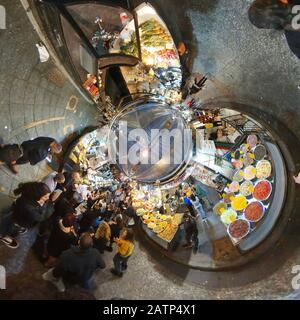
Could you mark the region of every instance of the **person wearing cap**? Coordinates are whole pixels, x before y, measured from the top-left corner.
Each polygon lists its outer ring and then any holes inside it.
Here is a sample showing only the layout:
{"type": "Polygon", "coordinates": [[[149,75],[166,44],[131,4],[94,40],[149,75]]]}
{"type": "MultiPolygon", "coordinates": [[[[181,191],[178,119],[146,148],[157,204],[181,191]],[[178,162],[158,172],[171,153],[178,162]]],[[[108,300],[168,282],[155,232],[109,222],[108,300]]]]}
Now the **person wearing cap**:
{"type": "Polygon", "coordinates": [[[47,267],[51,267],[55,265],[59,256],[60,256],[62,252],[68,249],[73,245],[77,245],[78,239],[77,234],[75,230],[76,216],[72,213],[67,213],[64,217],[57,222],[52,230],[48,241],[47,248],[48,259],[45,265],[47,267]]]}
{"type": "Polygon", "coordinates": [[[89,233],[83,233],[79,240],[79,246],[71,246],[71,248],[65,251],[60,255],[58,263],[56,267],[51,269],[42,275],[43,280],[52,282],[60,292],[64,292],[66,288],[65,285],[78,285],[86,289],[91,289],[91,279],[95,271],[99,268],[104,269],[106,265],[97,249],[93,248],[93,239],[89,233]]]}

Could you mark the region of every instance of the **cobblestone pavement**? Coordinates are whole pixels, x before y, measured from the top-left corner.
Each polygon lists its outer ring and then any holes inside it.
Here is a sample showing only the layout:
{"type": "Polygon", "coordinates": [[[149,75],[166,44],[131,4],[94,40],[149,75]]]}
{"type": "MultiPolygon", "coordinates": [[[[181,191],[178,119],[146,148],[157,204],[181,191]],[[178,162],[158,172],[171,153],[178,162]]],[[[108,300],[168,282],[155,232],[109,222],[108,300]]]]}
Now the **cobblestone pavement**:
{"type": "MultiPolygon", "coordinates": [[[[39,59],[38,51],[35,45],[39,40],[30,23],[21,4],[17,0],[11,1],[5,0],[0,3],[6,8],[7,20],[7,30],[0,30],[0,118],[0,136],[5,143],[18,143],[39,136],[51,136],[61,141],[73,133],[78,133],[86,127],[97,124],[97,109],[84,100],[50,60],[42,64],[39,59]]],[[[19,182],[38,179],[44,176],[49,170],[48,165],[44,162],[36,166],[25,165],[20,167],[20,173],[13,177],[8,170],[2,167],[0,171],[0,191],[2,195],[10,195],[19,182]]]]}
{"type": "MultiPolygon", "coordinates": [[[[193,70],[209,75],[236,98],[257,106],[280,118],[300,138],[299,114],[300,90],[300,63],[287,46],[285,36],[280,32],[255,29],[247,20],[247,9],[251,1],[247,0],[163,0],[149,1],[159,8],[162,16],[169,25],[177,40],[184,40],[191,48],[194,59],[193,70]],[[172,15],[168,14],[172,7],[172,15]]],[[[8,20],[8,29],[0,32],[0,95],[1,99],[0,134],[5,142],[18,142],[39,135],[51,135],[62,140],[66,134],[95,123],[96,111],[81,98],[69,83],[60,78],[51,62],[40,64],[34,44],[39,40],[33,31],[20,4],[16,1],[5,0],[3,4],[7,6],[8,20]],[[65,108],[72,94],[78,98],[76,112],[65,108]]],[[[276,257],[270,255],[264,263],[248,266],[248,271],[240,270],[224,273],[195,272],[191,270],[185,270],[177,277],[179,267],[169,262],[157,253],[150,254],[142,242],[138,242],[134,256],[130,259],[128,270],[122,279],[116,279],[109,273],[109,268],[112,264],[112,254],[106,253],[107,269],[98,272],[95,278],[96,287],[94,293],[97,299],[110,299],[114,297],[137,299],[141,298],[148,299],[277,299],[293,292],[291,285],[292,266],[300,262],[300,250],[296,250],[290,258],[276,270],[272,267],[278,263],[276,257]],[[198,276],[198,285],[191,284],[191,279],[198,276]],[[244,278],[244,285],[239,281],[244,278]]],[[[50,284],[41,280],[41,275],[45,270],[30,251],[20,274],[9,276],[7,290],[0,292],[3,298],[29,298],[50,299],[61,298],[50,284]]],[[[10,194],[19,181],[37,178],[45,174],[48,169],[46,164],[35,167],[23,167],[19,176],[13,177],[3,168],[0,173],[0,182],[2,192],[1,203],[8,200],[3,196],[10,194]]],[[[13,255],[13,251],[0,247],[0,263],[7,261],[13,255]]],[[[298,241],[298,232],[293,232],[289,237],[298,241]]],[[[285,243],[284,237],[281,246],[285,243]]]]}

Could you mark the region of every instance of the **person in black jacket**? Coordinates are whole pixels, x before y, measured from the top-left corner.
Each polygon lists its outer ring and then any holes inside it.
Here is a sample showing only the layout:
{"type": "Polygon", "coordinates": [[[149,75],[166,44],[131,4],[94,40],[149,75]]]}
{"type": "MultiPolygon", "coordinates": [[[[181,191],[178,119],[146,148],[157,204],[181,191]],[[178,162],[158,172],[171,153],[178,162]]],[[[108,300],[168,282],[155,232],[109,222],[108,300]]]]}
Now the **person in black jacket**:
{"type": "Polygon", "coordinates": [[[108,246],[106,249],[110,252],[114,251],[113,250],[112,245],[114,243],[114,239],[120,237],[120,234],[124,227],[123,219],[121,214],[118,214],[113,220],[109,222],[110,227],[111,231],[110,241],[108,246]]]}
{"type": "Polygon", "coordinates": [[[74,227],[76,220],[76,216],[72,213],[68,213],[54,225],[49,238],[47,246],[48,260],[45,265],[47,267],[51,267],[55,266],[58,258],[62,252],[68,249],[73,245],[76,245],[78,241],[77,235],[74,227]]]}
{"type": "Polygon", "coordinates": [[[47,205],[50,195],[50,189],[46,184],[39,182],[27,182],[29,183],[20,184],[18,188],[13,193],[20,196],[15,202],[12,207],[12,213],[9,215],[5,226],[1,225],[0,228],[0,241],[11,248],[17,248],[19,245],[16,239],[12,238],[18,233],[26,233],[27,229],[35,228],[39,223],[48,219],[53,212],[49,208],[47,205]]]}
{"type": "Polygon", "coordinates": [[[44,280],[50,281],[57,287],[59,291],[64,292],[65,290],[65,284],[74,285],[78,285],[87,289],[91,289],[90,281],[95,271],[99,268],[104,269],[105,267],[105,263],[97,249],[93,248],[93,240],[90,234],[84,233],[80,238],[78,247],[73,246],[61,254],[57,267],[51,269],[42,276],[44,280]]]}
{"type": "Polygon", "coordinates": [[[28,183],[20,184],[18,188],[14,192],[15,195],[21,195],[16,201],[13,207],[13,219],[16,224],[22,227],[27,229],[35,227],[38,223],[50,217],[46,216],[47,210],[46,204],[49,199],[51,193],[49,187],[45,184],[41,182],[30,182],[28,183]]]}
{"type": "Polygon", "coordinates": [[[195,218],[190,214],[189,213],[185,213],[183,217],[183,221],[182,224],[184,225],[184,229],[185,233],[186,244],[183,245],[184,248],[189,248],[193,247],[193,243],[195,245],[197,245],[198,237],[198,230],[195,218]]]}
{"type": "Polygon", "coordinates": [[[16,162],[16,164],[23,164],[30,163],[31,165],[35,165],[53,154],[59,154],[62,150],[62,146],[55,139],[48,137],[38,137],[38,138],[31,140],[24,141],[21,145],[21,149],[23,153],[22,157],[19,158],[16,162]]]}

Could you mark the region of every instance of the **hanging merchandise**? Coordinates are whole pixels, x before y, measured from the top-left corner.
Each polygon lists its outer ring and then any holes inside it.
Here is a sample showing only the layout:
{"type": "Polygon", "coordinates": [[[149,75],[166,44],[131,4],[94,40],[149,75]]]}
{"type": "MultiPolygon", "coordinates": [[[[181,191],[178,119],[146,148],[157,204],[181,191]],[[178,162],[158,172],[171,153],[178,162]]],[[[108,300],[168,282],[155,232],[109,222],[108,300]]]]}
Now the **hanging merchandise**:
{"type": "Polygon", "coordinates": [[[98,15],[95,20],[95,24],[97,24],[99,28],[94,34],[92,38],[92,44],[96,50],[101,44],[104,48],[108,49],[112,47],[113,47],[114,43],[120,36],[119,32],[116,31],[112,32],[108,32],[108,31],[104,29],[103,24],[102,26],[103,20],[98,15]]]}
{"type": "Polygon", "coordinates": [[[88,75],[87,80],[83,83],[83,87],[90,93],[93,98],[93,99],[97,101],[99,99],[100,95],[99,89],[97,85],[97,81],[96,76],[92,75],[88,75]]]}

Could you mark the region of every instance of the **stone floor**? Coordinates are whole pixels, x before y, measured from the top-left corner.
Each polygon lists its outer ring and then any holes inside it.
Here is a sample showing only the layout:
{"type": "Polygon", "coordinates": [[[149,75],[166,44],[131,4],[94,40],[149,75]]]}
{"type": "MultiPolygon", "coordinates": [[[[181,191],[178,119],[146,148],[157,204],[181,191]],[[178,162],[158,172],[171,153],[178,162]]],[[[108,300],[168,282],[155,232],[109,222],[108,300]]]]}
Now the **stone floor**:
{"type": "MultiPolygon", "coordinates": [[[[190,48],[193,61],[193,70],[211,76],[222,90],[212,96],[229,94],[237,100],[242,100],[278,117],[300,138],[299,106],[300,98],[300,64],[296,57],[290,52],[283,33],[265,30],[258,30],[250,24],[247,18],[247,9],[251,1],[247,0],[163,0],[151,0],[169,26],[177,41],[184,40],[190,48]],[[172,15],[168,14],[172,7],[172,15]]],[[[40,63],[35,45],[39,40],[32,28],[21,5],[18,1],[5,0],[0,3],[7,9],[7,30],[0,30],[0,137],[6,142],[18,142],[41,135],[49,135],[61,140],[87,126],[95,125],[97,118],[96,109],[85,101],[55,67],[52,62],[40,63]],[[73,95],[76,102],[75,108],[70,108],[68,102],[73,95]]],[[[94,292],[97,299],[109,299],[116,297],[131,299],[277,299],[287,297],[296,299],[300,292],[293,292],[291,281],[293,277],[292,266],[300,263],[300,250],[290,249],[286,243],[299,243],[299,222],[288,228],[278,246],[283,253],[279,256],[272,253],[246,267],[228,272],[201,272],[172,263],[151,247],[144,238],[139,238],[135,252],[129,263],[128,270],[122,279],[116,279],[109,273],[109,268],[112,264],[112,254],[104,253],[108,268],[98,272],[95,278],[96,288],[94,292]]],[[[41,275],[45,270],[30,251],[20,274],[8,276],[7,289],[0,291],[0,298],[11,299],[20,299],[28,297],[32,299],[54,299],[61,298],[50,284],[41,280],[41,275]]],[[[3,167],[0,172],[0,202],[4,205],[8,204],[14,188],[21,181],[38,179],[48,172],[48,166],[44,163],[38,166],[21,168],[19,176],[13,176],[3,167]]],[[[15,253],[2,246],[0,250],[0,264],[4,264],[15,253]]],[[[212,98],[211,91],[206,91],[204,99],[212,98]]]]}
{"type": "MultiPolygon", "coordinates": [[[[51,136],[62,142],[74,134],[78,133],[88,126],[97,125],[98,112],[95,107],[84,100],[56,67],[51,59],[43,64],[39,59],[38,51],[35,45],[39,40],[30,23],[19,1],[11,1],[5,0],[0,3],[6,8],[7,18],[7,30],[0,30],[0,108],[0,136],[4,143],[18,143],[39,136],[51,136]]],[[[13,177],[8,170],[3,167],[0,168],[0,191],[2,195],[10,195],[19,182],[42,178],[49,170],[48,165],[44,162],[37,166],[26,165],[20,168],[20,173],[13,177]]]]}

